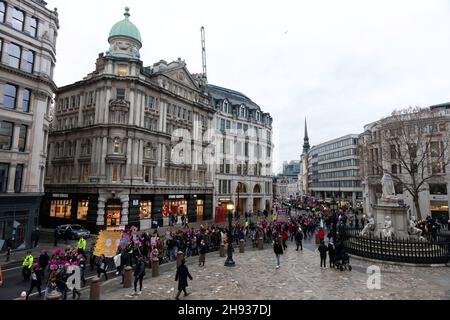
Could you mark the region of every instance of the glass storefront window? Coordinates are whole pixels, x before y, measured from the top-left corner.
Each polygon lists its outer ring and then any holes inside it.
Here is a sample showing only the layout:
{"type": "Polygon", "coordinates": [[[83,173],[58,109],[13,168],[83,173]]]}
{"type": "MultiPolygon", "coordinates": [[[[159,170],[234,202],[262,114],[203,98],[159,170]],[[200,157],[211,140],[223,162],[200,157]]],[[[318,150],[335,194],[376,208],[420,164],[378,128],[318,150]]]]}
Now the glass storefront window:
{"type": "Polygon", "coordinates": [[[168,218],[170,214],[185,215],[187,214],[187,201],[185,200],[166,200],[165,202],[164,200],[163,216],[168,218]]]}
{"type": "Polygon", "coordinates": [[[89,200],[80,200],[82,201],[78,201],[77,218],[79,220],[87,220],[88,211],[89,205],[89,200]]]}
{"type": "Polygon", "coordinates": [[[143,201],[141,201],[140,206],[140,219],[151,219],[152,206],[152,202],[147,200],[143,201]]]}
{"type": "Polygon", "coordinates": [[[197,219],[198,221],[203,220],[204,208],[204,201],[202,200],[197,200],[197,219]]]}
{"type": "Polygon", "coordinates": [[[70,219],[71,214],[72,202],[71,200],[52,200],[51,202],[50,213],[50,217],[61,218],[70,219]]]}

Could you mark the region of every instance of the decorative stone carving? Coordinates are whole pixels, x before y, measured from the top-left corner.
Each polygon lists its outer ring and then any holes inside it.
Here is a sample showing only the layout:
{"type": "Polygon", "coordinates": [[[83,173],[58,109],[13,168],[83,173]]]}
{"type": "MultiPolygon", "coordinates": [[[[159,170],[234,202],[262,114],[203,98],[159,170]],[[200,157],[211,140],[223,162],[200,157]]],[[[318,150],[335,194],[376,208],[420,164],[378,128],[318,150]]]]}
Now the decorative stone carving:
{"type": "Polygon", "coordinates": [[[408,234],[415,237],[417,236],[417,238],[419,241],[422,235],[422,231],[421,229],[416,227],[415,221],[415,217],[413,216],[411,216],[409,221],[408,228],[408,234]]]}
{"type": "Polygon", "coordinates": [[[103,226],[105,223],[104,219],[105,217],[105,207],[106,199],[103,197],[99,197],[98,202],[97,221],[96,225],[97,224],[99,226],[103,226]]]}
{"type": "Polygon", "coordinates": [[[390,216],[386,216],[385,219],[384,223],[384,227],[381,232],[382,233],[382,237],[386,240],[392,240],[394,235],[394,229],[392,225],[392,221],[390,216]]]}
{"type": "Polygon", "coordinates": [[[360,233],[361,236],[366,236],[374,232],[375,228],[375,222],[373,217],[371,215],[368,220],[368,223],[360,233]]]}
{"type": "Polygon", "coordinates": [[[122,203],[121,222],[122,225],[128,225],[129,203],[129,196],[127,195],[125,196],[121,196],[120,199],[122,203]]]}

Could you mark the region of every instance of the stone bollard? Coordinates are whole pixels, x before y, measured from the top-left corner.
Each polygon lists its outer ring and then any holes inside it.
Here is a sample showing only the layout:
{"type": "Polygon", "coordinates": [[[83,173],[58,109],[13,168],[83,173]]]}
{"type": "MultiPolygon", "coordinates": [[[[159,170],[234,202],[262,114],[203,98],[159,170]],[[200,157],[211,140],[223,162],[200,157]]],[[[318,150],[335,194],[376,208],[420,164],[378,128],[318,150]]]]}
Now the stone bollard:
{"type": "Polygon", "coordinates": [[[94,277],[91,282],[90,291],[90,300],[100,300],[100,278],[98,277],[94,277]]]}
{"type": "Polygon", "coordinates": [[[245,253],[245,241],[242,239],[241,238],[239,245],[239,252],[241,253],[245,253]]]}
{"type": "Polygon", "coordinates": [[[263,250],[264,248],[263,238],[259,238],[258,241],[258,248],[259,250],[263,250]]]}
{"type": "Polygon", "coordinates": [[[225,257],[226,255],[225,245],[221,245],[220,248],[220,257],[225,257]]]}
{"type": "Polygon", "coordinates": [[[152,273],[152,277],[158,277],[159,275],[159,259],[152,259],[151,264],[152,273]]]}
{"type": "Polygon", "coordinates": [[[131,288],[132,286],[132,268],[130,266],[126,266],[124,270],[124,276],[123,287],[126,288],[131,288]]]}
{"type": "Polygon", "coordinates": [[[59,291],[55,290],[54,290],[49,293],[48,292],[47,299],[48,300],[61,300],[62,296],[62,295],[59,291]]]}
{"type": "Polygon", "coordinates": [[[181,261],[183,260],[184,256],[183,252],[182,251],[178,251],[177,253],[177,257],[176,262],[177,267],[181,265],[181,261]]]}

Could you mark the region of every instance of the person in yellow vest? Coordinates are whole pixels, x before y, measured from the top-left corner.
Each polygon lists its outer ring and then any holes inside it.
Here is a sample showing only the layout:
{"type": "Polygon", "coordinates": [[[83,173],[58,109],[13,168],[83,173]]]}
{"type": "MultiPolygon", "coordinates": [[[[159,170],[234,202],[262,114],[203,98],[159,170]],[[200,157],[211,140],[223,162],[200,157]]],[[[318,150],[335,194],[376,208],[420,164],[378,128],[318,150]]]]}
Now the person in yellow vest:
{"type": "Polygon", "coordinates": [[[86,244],[86,240],[82,237],[80,237],[80,238],[77,245],[77,253],[82,255],[85,258],[83,259],[87,259],[86,254],[85,256],[86,244]]]}
{"type": "Polygon", "coordinates": [[[31,251],[28,251],[26,256],[22,264],[23,268],[22,270],[22,274],[24,278],[25,281],[29,281],[31,274],[31,270],[33,263],[34,258],[33,257],[31,254],[31,251]]]}

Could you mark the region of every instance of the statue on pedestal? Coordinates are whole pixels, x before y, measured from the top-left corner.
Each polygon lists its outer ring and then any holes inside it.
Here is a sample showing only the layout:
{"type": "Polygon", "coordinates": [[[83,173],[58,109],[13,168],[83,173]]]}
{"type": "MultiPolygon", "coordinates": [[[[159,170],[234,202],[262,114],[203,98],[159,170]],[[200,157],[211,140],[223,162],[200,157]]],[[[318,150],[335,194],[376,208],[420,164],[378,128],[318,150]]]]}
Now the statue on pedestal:
{"type": "Polygon", "coordinates": [[[396,197],[395,188],[393,180],[390,174],[388,174],[385,170],[385,172],[381,180],[382,188],[382,197],[386,199],[391,199],[396,197]]]}
{"type": "Polygon", "coordinates": [[[373,217],[371,215],[368,220],[368,223],[360,233],[361,236],[366,236],[372,232],[373,233],[375,229],[375,222],[373,217]]]}
{"type": "Polygon", "coordinates": [[[408,230],[409,235],[413,236],[417,236],[418,240],[420,240],[422,234],[422,230],[421,229],[416,227],[415,218],[414,216],[411,216],[409,221],[408,230]]]}
{"type": "Polygon", "coordinates": [[[382,233],[382,237],[386,240],[392,240],[394,233],[394,229],[392,225],[392,221],[389,215],[385,217],[384,227],[381,232],[382,233]]]}

